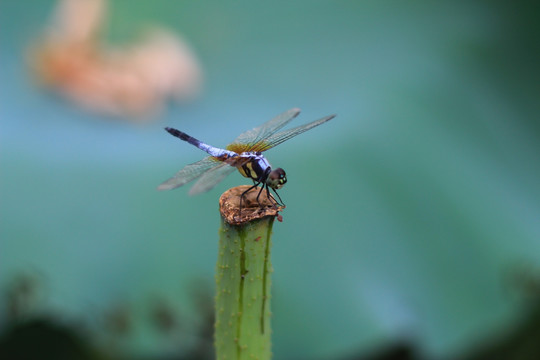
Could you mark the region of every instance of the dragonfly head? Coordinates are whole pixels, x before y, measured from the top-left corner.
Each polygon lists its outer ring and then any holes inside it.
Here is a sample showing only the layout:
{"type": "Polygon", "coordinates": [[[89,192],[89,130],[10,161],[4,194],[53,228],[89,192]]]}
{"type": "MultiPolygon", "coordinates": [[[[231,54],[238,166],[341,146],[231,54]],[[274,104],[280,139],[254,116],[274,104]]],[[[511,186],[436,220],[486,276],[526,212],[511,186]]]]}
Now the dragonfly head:
{"type": "Polygon", "coordinates": [[[281,168],[276,168],[270,172],[266,181],[266,184],[273,189],[280,189],[287,181],[286,175],[284,170],[281,168]]]}

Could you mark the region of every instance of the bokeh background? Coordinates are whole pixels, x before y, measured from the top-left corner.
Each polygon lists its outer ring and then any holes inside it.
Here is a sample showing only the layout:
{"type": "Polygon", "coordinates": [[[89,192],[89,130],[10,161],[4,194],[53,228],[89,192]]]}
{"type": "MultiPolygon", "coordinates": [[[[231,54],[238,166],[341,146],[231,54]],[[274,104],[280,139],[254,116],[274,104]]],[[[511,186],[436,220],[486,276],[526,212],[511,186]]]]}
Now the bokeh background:
{"type": "Polygon", "coordinates": [[[540,359],[539,273],[540,249],[540,41],[540,9],[536,2],[320,1],[235,2],[109,1],[107,17],[100,31],[100,41],[111,47],[135,41],[148,24],[156,24],[186,39],[200,67],[202,88],[190,101],[170,101],[142,121],[133,116],[104,114],[76,103],[43,82],[32,67],[32,46],[39,42],[57,3],[49,0],[0,0],[0,233],[1,341],[4,352],[27,347],[31,338],[46,339],[52,332],[60,345],[75,348],[93,358],[211,358],[213,275],[217,255],[218,197],[227,188],[247,182],[236,173],[209,193],[190,198],[187,188],[158,193],[155,187],[186,164],[199,160],[205,154],[163,132],[163,126],[173,126],[216,146],[223,146],[243,132],[294,106],[304,109],[296,125],[337,112],[335,120],[268,151],[269,162],[286,170],[289,182],[280,193],[287,205],[283,222],[274,224],[273,268],[273,348],[276,359],[422,358],[427,359],[483,358],[540,359]]]}

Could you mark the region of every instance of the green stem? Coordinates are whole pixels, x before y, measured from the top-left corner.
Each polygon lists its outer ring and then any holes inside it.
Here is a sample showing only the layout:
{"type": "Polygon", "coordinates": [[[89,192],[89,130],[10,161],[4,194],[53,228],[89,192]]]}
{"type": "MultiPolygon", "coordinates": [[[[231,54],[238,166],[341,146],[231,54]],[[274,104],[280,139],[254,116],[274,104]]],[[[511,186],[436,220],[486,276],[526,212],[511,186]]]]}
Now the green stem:
{"type": "Polygon", "coordinates": [[[270,295],[272,266],[270,261],[272,228],[277,211],[269,212],[262,211],[259,218],[250,217],[247,209],[245,218],[250,218],[244,222],[240,221],[230,224],[225,216],[222,216],[216,272],[216,312],[215,335],[216,358],[220,360],[243,359],[271,359],[270,295]]]}

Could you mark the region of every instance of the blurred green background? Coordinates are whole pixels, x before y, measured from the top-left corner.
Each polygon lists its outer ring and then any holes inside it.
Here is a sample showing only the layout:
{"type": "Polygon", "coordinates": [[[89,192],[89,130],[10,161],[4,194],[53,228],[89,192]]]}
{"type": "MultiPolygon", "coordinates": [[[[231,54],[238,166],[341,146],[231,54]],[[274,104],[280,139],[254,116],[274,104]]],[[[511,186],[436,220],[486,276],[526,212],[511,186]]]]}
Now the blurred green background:
{"type": "Polygon", "coordinates": [[[407,344],[417,357],[432,359],[464,357],[504,338],[526,318],[534,302],[524,300],[528,282],[537,280],[540,257],[540,41],[540,9],[536,2],[322,1],[233,2],[111,1],[104,39],[111,44],[132,40],[149,23],[156,23],[185,36],[199,59],[204,73],[204,89],[198,99],[186,105],[171,104],[154,123],[139,125],[95,115],[36,85],[26,59],[28,47],[42,32],[55,2],[0,0],[0,285],[3,291],[0,331],[7,331],[10,317],[10,295],[22,280],[34,284],[28,312],[77,329],[95,346],[123,356],[155,358],[184,356],[200,341],[210,307],[201,310],[201,300],[211,305],[219,219],[217,201],[223,190],[248,182],[236,172],[211,192],[191,198],[187,188],[158,193],[155,187],[186,164],[199,160],[205,154],[163,132],[163,126],[173,126],[215,146],[224,146],[241,133],[292,107],[303,108],[296,125],[337,112],[337,118],[268,152],[269,162],[287,170],[288,182],[280,194],[287,205],[283,223],[274,224],[273,272],[273,348],[276,359],[344,359],[384,350],[394,344],[407,344]],[[169,326],[167,331],[156,330],[155,318],[169,326]]]}

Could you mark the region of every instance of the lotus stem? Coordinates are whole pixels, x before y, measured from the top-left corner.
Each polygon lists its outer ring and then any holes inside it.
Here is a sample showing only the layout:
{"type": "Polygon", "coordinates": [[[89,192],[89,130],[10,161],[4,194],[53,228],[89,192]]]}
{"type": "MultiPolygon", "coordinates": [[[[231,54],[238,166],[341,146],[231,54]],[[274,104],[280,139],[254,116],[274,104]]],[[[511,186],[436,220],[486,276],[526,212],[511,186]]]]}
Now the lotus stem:
{"type": "Polygon", "coordinates": [[[271,359],[271,318],[270,306],[271,274],[273,270],[271,265],[272,229],[275,218],[282,219],[278,212],[284,207],[278,207],[262,193],[258,204],[256,198],[260,188],[254,188],[243,196],[242,209],[239,208],[241,194],[247,190],[250,186],[240,186],[226,191],[220,198],[221,225],[219,233],[219,247],[216,271],[216,296],[215,301],[216,309],[215,338],[216,360],[255,359],[264,360],[271,359]]]}

